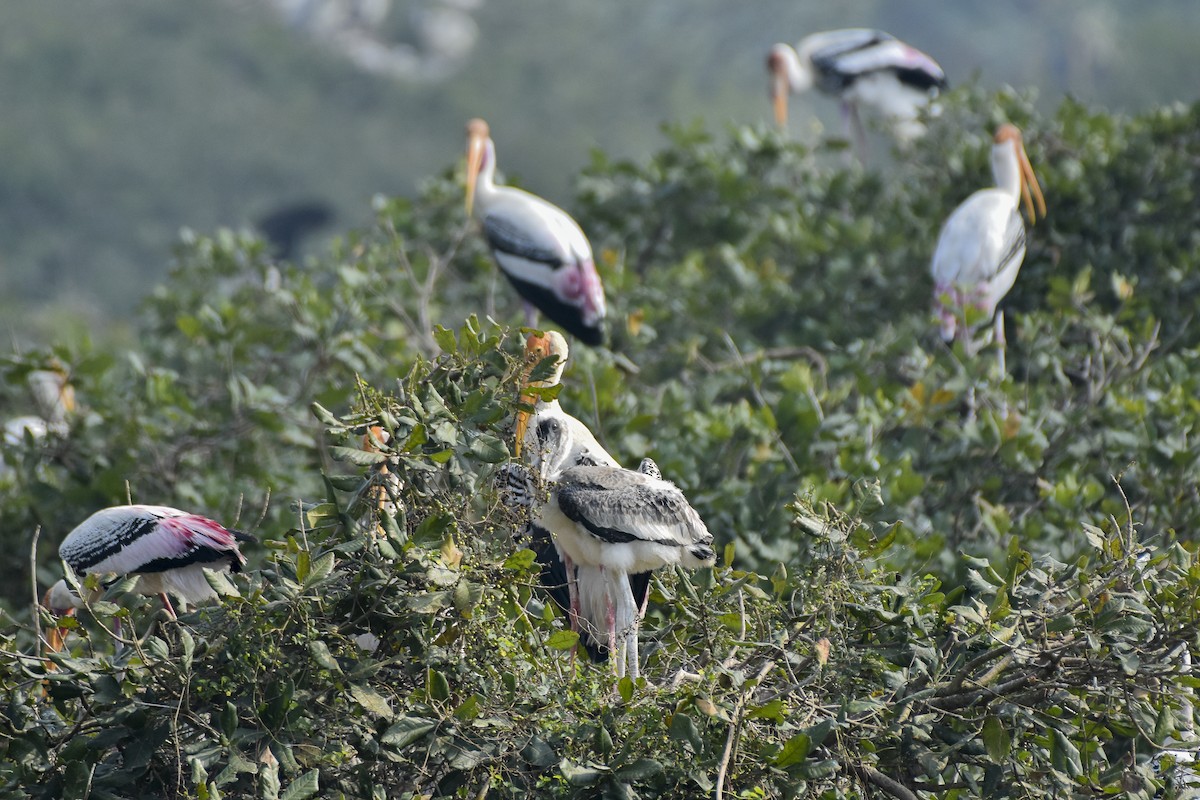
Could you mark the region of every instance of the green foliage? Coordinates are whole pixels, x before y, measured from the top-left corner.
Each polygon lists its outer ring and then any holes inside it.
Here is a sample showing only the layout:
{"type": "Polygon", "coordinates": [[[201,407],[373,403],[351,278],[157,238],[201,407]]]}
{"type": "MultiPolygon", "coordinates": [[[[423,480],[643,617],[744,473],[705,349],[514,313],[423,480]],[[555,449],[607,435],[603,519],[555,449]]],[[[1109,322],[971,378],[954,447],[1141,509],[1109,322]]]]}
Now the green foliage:
{"type": "Polygon", "coordinates": [[[461,189],[448,174],[427,182],[421,201],[377,200],[376,221],[306,268],[274,263],[255,240],[226,233],[184,239],[172,278],[133,319],[140,346],[117,356],[85,343],[8,357],[0,365],[3,407],[31,411],[24,379],[54,359],[68,366],[80,405],[64,433],[0,444],[0,541],[21,565],[39,524],[39,584],[58,578],[52,552],[68,529],[97,507],[131,499],[194,508],[256,533],[246,576],[216,581],[225,602],[170,623],[124,581],[72,621],[69,650],[43,661],[29,620],[30,575],[6,582],[0,648],[0,790],[47,796],[466,797],[752,797],[1185,796],[1190,776],[1177,742],[1195,736],[1188,655],[1196,650],[1200,576],[1195,565],[1197,384],[1195,194],[1200,106],[1115,118],[1068,102],[1051,118],[1036,114],[1026,97],[956,90],[925,140],[881,172],[845,166],[838,146],[805,147],[762,129],[736,129],[724,140],[695,127],[668,129],[668,146],[644,164],[597,158],[580,180],[579,218],[592,239],[609,296],[613,350],[574,350],[559,398],[626,464],[648,455],[686,492],[726,552],[717,570],[656,575],[643,631],[644,679],[625,682],[571,654],[575,637],[537,588],[537,564],[515,535],[524,525],[496,499],[491,476],[508,457],[520,369],[519,308],[463,216],[461,189]],[[927,267],[941,219],[987,177],[990,130],[1000,118],[1021,124],[1051,212],[1036,228],[1008,308],[1008,374],[999,374],[991,346],[973,358],[937,339],[927,267]]]}

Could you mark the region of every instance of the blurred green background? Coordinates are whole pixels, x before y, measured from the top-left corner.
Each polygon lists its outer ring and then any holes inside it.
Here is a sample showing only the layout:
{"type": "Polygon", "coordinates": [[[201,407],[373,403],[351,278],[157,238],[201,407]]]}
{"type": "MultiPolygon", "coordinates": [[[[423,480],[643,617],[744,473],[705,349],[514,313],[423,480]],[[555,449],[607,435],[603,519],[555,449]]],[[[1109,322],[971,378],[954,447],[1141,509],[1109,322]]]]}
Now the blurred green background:
{"type": "MultiPolygon", "coordinates": [[[[1200,29],[1200,5],[1182,0],[1145,5],[1089,0],[1005,3],[860,0],[822,8],[778,0],[750,3],[727,0],[616,0],[604,3],[342,0],[242,0],[165,3],[158,0],[46,1],[0,5],[0,334],[18,346],[78,332],[121,337],[123,316],[166,274],[179,230],[245,226],[295,202],[319,202],[335,214],[324,233],[369,224],[372,194],[415,196],[420,181],[453,165],[461,152],[465,119],[484,115],[492,124],[502,170],[526,186],[570,208],[575,176],[595,148],[615,157],[641,157],[662,144],[661,123],[701,119],[710,126],[767,120],[763,55],[771,43],[830,27],[860,25],[884,28],[936,56],[954,85],[1035,87],[1042,110],[1054,107],[1065,93],[1110,109],[1133,110],[1194,97],[1194,32],[1200,29]],[[431,60],[430,35],[455,53],[444,65],[414,80],[364,70],[352,60],[337,25],[359,6],[371,8],[370,39],[431,60]],[[323,19],[328,36],[312,33],[323,19]]],[[[835,103],[813,95],[793,104],[793,135],[806,138],[837,130],[835,103]]],[[[308,240],[309,253],[326,246],[318,235],[308,240]]]]}

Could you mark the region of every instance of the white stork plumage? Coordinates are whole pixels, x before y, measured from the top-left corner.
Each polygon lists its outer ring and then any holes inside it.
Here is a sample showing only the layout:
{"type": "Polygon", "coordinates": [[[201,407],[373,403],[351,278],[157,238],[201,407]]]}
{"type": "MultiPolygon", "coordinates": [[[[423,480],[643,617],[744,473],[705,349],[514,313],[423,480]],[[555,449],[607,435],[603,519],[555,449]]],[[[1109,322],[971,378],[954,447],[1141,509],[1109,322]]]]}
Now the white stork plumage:
{"type": "MultiPolygon", "coordinates": [[[[19,447],[29,435],[35,441],[41,441],[50,436],[65,436],[69,430],[69,419],[76,409],[74,388],[70,385],[68,373],[60,366],[56,365],[49,369],[31,371],[26,379],[37,410],[37,414],[14,417],[5,421],[3,429],[3,443],[11,448],[19,447]]],[[[0,477],[7,471],[7,466],[0,457],[0,477]]]]}
{"type": "MultiPolygon", "coordinates": [[[[558,399],[544,400],[529,394],[522,397],[523,402],[534,407],[533,411],[518,411],[515,453],[520,456],[523,448],[543,481],[573,466],[598,466],[621,467],[585,424],[562,409],[558,399]],[[540,434],[540,425],[551,418],[562,425],[563,435],[551,438],[540,434]]],[[[542,567],[542,583],[568,614],[573,628],[581,628],[581,639],[588,654],[600,661],[606,653],[599,632],[603,629],[605,588],[606,578],[597,567],[585,564],[577,565],[554,544],[554,539],[546,529],[534,525],[531,530],[532,546],[542,567]],[[567,591],[566,603],[560,595],[564,584],[567,591]]],[[[545,381],[527,382],[527,386],[550,387],[560,384],[569,353],[566,339],[556,331],[547,331],[543,334],[531,333],[526,342],[525,360],[531,369],[544,359],[555,357],[552,373],[545,381]]],[[[649,594],[649,572],[628,575],[630,590],[640,608],[644,606],[649,594]]],[[[621,621],[623,629],[632,623],[632,619],[621,621]]]]}
{"type": "Polygon", "coordinates": [[[925,53],[883,31],[859,28],[815,32],[801,40],[796,47],[781,43],[775,44],[770,50],[767,63],[771,78],[771,92],[777,124],[785,128],[787,119],[787,99],[789,92],[799,94],[815,86],[819,91],[840,99],[844,119],[853,132],[861,154],[866,145],[858,108],[863,106],[885,117],[898,140],[905,142],[924,134],[924,127],[919,119],[920,113],[946,84],[945,74],[935,60],[925,53]]]}
{"type": "Polygon", "coordinates": [[[556,324],[588,345],[597,346],[604,343],[605,298],[588,240],[575,220],[560,208],[528,192],[495,183],[496,154],[487,123],[481,119],[473,119],[468,124],[466,207],[479,218],[485,238],[500,269],[525,301],[527,324],[536,328],[536,308],[556,324]]]}
{"type": "Polygon", "coordinates": [[[1020,129],[1006,122],[996,130],[990,159],[997,187],[977,190],[955,209],[947,219],[940,233],[931,266],[935,286],[934,293],[943,338],[950,342],[957,336],[963,338],[969,352],[973,352],[972,332],[966,321],[966,309],[973,307],[981,311],[987,319],[995,318],[994,337],[999,346],[1002,371],[1004,338],[1003,315],[996,313],[997,305],[1013,286],[1025,255],[1027,233],[1018,207],[1023,198],[1031,224],[1046,213],[1045,200],[1024,148],[1020,129]]]}
{"type": "MultiPolygon", "coordinates": [[[[629,577],[675,564],[689,569],[715,565],[712,535],[677,486],[658,477],[651,463],[645,472],[605,466],[578,466],[563,470],[550,483],[549,500],[538,509],[533,523],[551,533],[558,548],[576,564],[597,568],[603,578],[602,601],[606,619],[609,647],[616,655],[617,675],[635,678],[639,675],[638,631],[642,610],[632,591],[629,577]]],[[[562,424],[555,418],[539,422],[539,431],[549,438],[562,434],[562,424]]],[[[582,592],[585,612],[602,598],[582,592]]]]}
{"type": "MultiPolygon", "coordinates": [[[[164,506],[127,505],[107,508],[94,513],[70,532],[58,548],[61,559],[80,578],[92,574],[139,575],[137,590],[143,594],[160,596],[169,615],[176,616],[167,593],[180,599],[182,607],[219,598],[202,573],[204,569],[238,572],[246,561],[238,547],[238,541],[250,541],[251,537],[238,531],[232,531],[211,519],[164,506]]],[[[63,579],[47,592],[43,602],[54,614],[68,614],[82,603],[63,579]]]]}

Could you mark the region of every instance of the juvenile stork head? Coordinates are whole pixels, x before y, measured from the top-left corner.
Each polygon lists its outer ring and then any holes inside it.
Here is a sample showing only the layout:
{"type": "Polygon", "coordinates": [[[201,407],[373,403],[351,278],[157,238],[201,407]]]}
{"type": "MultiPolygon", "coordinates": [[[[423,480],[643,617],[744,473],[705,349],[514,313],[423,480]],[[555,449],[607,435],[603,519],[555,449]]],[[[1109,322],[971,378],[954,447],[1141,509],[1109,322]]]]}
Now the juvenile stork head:
{"type": "MultiPolygon", "coordinates": [[[[533,333],[527,339],[524,356],[526,367],[526,376],[523,386],[527,388],[537,388],[553,386],[560,383],[568,355],[568,347],[565,339],[561,333],[552,330],[544,333],[533,333]],[[550,377],[544,380],[531,380],[532,373],[539,363],[552,356],[557,359],[550,377]]],[[[517,414],[515,452],[519,457],[528,426],[531,412],[522,409],[517,414]]],[[[531,393],[523,393],[520,399],[522,404],[536,407],[538,400],[537,396],[531,393]]]]}
{"type": "Polygon", "coordinates": [[[995,134],[992,155],[992,168],[998,185],[1002,187],[1011,185],[1015,178],[1031,224],[1035,223],[1040,216],[1044,218],[1047,212],[1045,201],[1037,178],[1033,170],[1024,147],[1021,130],[1011,123],[1005,123],[998,128],[995,134]]]}
{"type": "Polygon", "coordinates": [[[482,171],[494,169],[494,146],[491,139],[489,126],[483,119],[475,118],[467,123],[467,133],[466,210],[469,216],[473,210],[477,184],[482,171]]]}

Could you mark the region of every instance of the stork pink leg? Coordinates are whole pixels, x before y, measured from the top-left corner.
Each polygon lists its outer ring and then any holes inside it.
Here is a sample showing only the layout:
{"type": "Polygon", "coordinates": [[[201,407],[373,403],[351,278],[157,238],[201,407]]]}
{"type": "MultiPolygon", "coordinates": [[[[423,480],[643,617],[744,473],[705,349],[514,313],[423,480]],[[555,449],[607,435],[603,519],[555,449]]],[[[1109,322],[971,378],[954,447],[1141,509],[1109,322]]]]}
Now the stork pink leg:
{"type": "Polygon", "coordinates": [[[171,619],[177,619],[177,615],[171,603],[167,594],[164,592],[159,595],[163,602],[165,608],[171,619]]]}
{"type": "Polygon", "coordinates": [[[523,301],[523,305],[525,316],[526,326],[532,328],[537,328],[538,320],[538,312],[536,308],[533,304],[526,300],[527,301],[523,301]]]}

